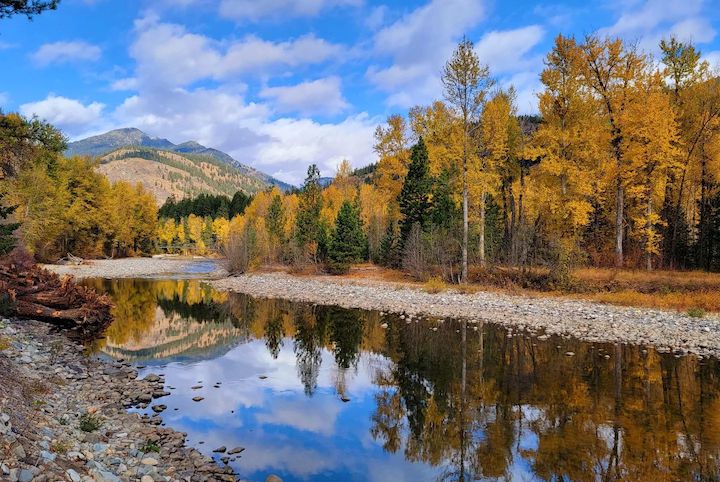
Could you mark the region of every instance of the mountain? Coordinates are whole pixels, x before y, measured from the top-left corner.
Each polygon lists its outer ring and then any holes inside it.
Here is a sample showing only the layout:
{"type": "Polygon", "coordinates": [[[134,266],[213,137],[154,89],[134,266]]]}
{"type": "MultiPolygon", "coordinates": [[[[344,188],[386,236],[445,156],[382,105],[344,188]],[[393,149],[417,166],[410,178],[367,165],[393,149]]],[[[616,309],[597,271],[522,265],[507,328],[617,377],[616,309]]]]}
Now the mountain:
{"type": "MultiPolygon", "coordinates": [[[[179,161],[177,157],[171,156],[170,153],[175,153],[181,158],[194,164],[203,163],[212,165],[227,172],[227,167],[234,169],[236,173],[226,172],[225,181],[229,181],[238,174],[249,179],[239,181],[238,188],[250,194],[261,190],[268,186],[276,186],[285,191],[290,190],[293,186],[270,176],[236,160],[229,155],[216,149],[206,147],[194,141],[187,141],[180,144],[175,144],[164,138],[151,137],[137,128],[123,128],[110,131],[106,133],[77,141],[68,144],[67,155],[82,155],[100,157],[103,164],[100,170],[109,170],[115,172],[115,180],[123,178],[123,170],[131,174],[131,158],[126,155],[128,150],[135,152],[154,150],[159,156],[152,156],[146,153],[138,158],[147,161],[161,162],[156,157],[164,159],[166,164],[179,161]],[[125,169],[104,167],[105,164],[119,160],[125,160],[125,169]],[[126,149],[122,155],[109,156],[110,154],[121,149],[126,149]]],[[[155,179],[145,179],[141,177],[134,177],[124,179],[132,182],[140,180],[146,185],[160,182],[155,179]]],[[[141,175],[154,170],[145,163],[139,163],[144,165],[134,174],[141,175]]],[[[226,183],[223,189],[214,189],[206,192],[221,193],[234,188],[226,183]]],[[[194,195],[182,189],[174,189],[182,193],[171,192],[173,194],[194,195]]],[[[186,171],[188,170],[178,166],[170,166],[186,171]]],[[[180,162],[188,168],[187,162],[180,162]]],[[[161,174],[170,175],[169,171],[161,174]]],[[[180,174],[175,172],[173,178],[180,174]]]]}
{"type": "Polygon", "coordinates": [[[135,128],[124,128],[110,131],[104,134],[94,136],[68,144],[67,155],[101,156],[121,147],[132,146],[140,146],[171,150],[176,146],[173,143],[166,139],[151,137],[140,130],[135,128]]]}

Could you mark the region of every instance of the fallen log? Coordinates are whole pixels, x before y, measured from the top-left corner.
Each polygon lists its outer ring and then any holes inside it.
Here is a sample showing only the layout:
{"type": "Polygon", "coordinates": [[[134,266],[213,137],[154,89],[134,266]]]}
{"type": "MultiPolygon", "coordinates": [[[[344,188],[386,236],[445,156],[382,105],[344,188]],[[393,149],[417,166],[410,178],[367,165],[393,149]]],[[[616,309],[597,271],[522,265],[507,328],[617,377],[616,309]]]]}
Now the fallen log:
{"type": "Polygon", "coordinates": [[[89,339],[100,335],[112,320],[111,310],[112,304],[107,296],[99,294],[93,290],[76,284],[71,277],[62,278],[38,266],[29,257],[18,254],[0,260],[0,300],[8,315],[45,321],[70,329],[80,338],[89,339]]]}

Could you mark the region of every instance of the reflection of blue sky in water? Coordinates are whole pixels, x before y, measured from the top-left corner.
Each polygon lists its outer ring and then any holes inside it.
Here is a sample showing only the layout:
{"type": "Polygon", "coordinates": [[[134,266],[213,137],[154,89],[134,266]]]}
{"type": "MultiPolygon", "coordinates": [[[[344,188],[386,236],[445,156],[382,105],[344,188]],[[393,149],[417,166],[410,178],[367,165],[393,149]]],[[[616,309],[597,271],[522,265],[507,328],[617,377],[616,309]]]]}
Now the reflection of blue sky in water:
{"type": "Polygon", "coordinates": [[[460,480],[460,465],[464,466],[465,480],[715,480],[720,468],[720,364],[716,361],[661,354],[641,347],[584,343],[571,338],[553,337],[545,341],[527,336],[511,336],[497,325],[472,326],[462,335],[463,322],[426,320],[417,322],[376,313],[219,294],[196,282],[129,280],[103,283],[116,302],[116,321],[95,347],[109,354],[147,365],[141,373],[163,373],[172,395],[154,402],[169,406],[161,415],[167,425],[189,434],[189,443],[209,455],[218,446],[247,448],[232,465],[242,478],[262,481],[272,472],[286,480],[355,480],[388,481],[460,480]]]}
{"type": "Polygon", "coordinates": [[[323,349],[316,391],[308,397],[298,376],[292,340],[285,339],[278,358],[274,361],[263,342],[257,340],[238,346],[221,357],[192,364],[169,363],[163,370],[167,385],[175,388],[170,396],[160,400],[169,407],[162,415],[167,425],[188,433],[189,443],[211,456],[214,448],[224,445],[229,449],[238,446],[246,447],[242,457],[232,464],[241,475],[252,480],[263,480],[268,473],[276,473],[286,480],[434,480],[438,474],[439,468],[406,462],[402,450],[390,455],[370,436],[371,414],[375,410],[374,387],[371,378],[376,367],[389,363],[382,357],[364,352],[356,368],[347,369],[345,376],[345,393],[350,402],[341,401],[335,390],[338,373],[332,354],[323,349]],[[200,402],[191,401],[197,394],[206,398],[200,402]],[[219,388],[212,388],[217,381],[222,382],[219,388]],[[192,390],[201,381],[202,389],[192,390]]]}

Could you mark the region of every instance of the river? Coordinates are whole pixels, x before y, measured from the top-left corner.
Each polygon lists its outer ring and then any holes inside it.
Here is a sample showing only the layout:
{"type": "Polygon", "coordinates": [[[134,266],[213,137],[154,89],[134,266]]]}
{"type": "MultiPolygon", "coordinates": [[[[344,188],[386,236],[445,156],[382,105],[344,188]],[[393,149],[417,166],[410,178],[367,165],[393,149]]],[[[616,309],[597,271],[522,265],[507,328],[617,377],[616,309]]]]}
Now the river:
{"type": "Polygon", "coordinates": [[[325,480],[412,481],[437,480],[717,480],[720,469],[720,367],[717,360],[658,353],[651,348],[628,345],[591,344],[564,337],[532,337],[487,324],[469,324],[458,320],[414,319],[374,312],[262,299],[216,291],[199,280],[166,279],[85,280],[113,298],[115,320],[104,337],[90,346],[97,356],[121,358],[140,367],[141,376],[150,372],[164,374],[169,395],[154,402],[168,405],[162,416],[164,424],[188,433],[188,443],[209,456],[225,457],[242,478],[263,481],[270,472],[287,481],[325,480]],[[219,446],[245,448],[240,454],[213,453],[219,446]]]}

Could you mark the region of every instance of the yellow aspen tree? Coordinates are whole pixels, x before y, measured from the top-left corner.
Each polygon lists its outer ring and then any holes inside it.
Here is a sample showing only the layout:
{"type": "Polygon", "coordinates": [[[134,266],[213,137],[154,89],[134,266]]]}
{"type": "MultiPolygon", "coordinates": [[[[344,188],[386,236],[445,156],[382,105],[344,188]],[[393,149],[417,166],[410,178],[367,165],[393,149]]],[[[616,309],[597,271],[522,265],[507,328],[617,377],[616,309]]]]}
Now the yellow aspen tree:
{"type": "Polygon", "coordinates": [[[553,267],[553,276],[559,281],[565,281],[569,274],[569,260],[576,245],[581,229],[588,224],[592,208],[591,199],[597,187],[596,183],[599,173],[600,144],[606,138],[602,135],[595,100],[585,95],[585,90],[580,73],[584,67],[583,53],[574,39],[558,35],[553,49],[547,56],[541,78],[545,89],[539,96],[539,108],[543,121],[533,137],[532,144],[523,157],[531,158],[542,157],[530,178],[529,203],[545,221],[550,239],[554,244],[556,258],[553,267]]]}
{"type": "MultiPolygon", "coordinates": [[[[473,154],[472,141],[475,136],[479,118],[487,94],[493,83],[490,77],[489,68],[485,65],[481,65],[472,43],[464,38],[457,47],[451,58],[446,64],[443,71],[442,80],[444,87],[446,100],[454,108],[462,126],[462,155],[459,159],[461,167],[463,224],[461,282],[466,282],[468,274],[468,240],[469,188],[468,173],[473,154]]],[[[485,264],[485,251],[479,253],[480,263],[485,264]]],[[[482,210],[484,208],[484,198],[480,200],[482,210]]],[[[481,236],[484,236],[484,227],[481,227],[481,236]]]]}
{"type": "Polygon", "coordinates": [[[206,253],[206,247],[202,236],[204,225],[204,219],[194,214],[190,214],[187,219],[188,233],[190,241],[194,243],[197,253],[201,255],[206,253]]]}
{"type": "Polygon", "coordinates": [[[625,127],[622,122],[624,110],[629,107],[635,82],[648,68],[648,57],[639,52],[634,45],[627,45],[620,39],[601,39],[589,35],[581,46],[583,53],[583,63],[582,76],[587,87],[598,100],[608,132],[608,154],[613,164],[610,166],[615,193],[615,267],[622,267],[624,263],[624,252],[623,245],[625,221],[624,213],[625,205],[625,189],[624,180],[629,164],[623,154],[622,142],[625,135],[625,127]]]}
{"type": "Polygon", "coordinates": [[[636,231],[643,241],[647,269],[651,270],[653,266],[653,258],[659,256],[661,237],[657,229],[661,222],[658,206],[662,204],[668,172],[677,167],[678,145],[678,128],[671,96],[663,89],[661,72],[647,73],[635,83],[634,97],[623,112],[622,122],[625,127],[625,135],[623,141],[624,156],[628,159],[629,165],[624,182],[627,187],[629,200],[634,204],[632,213],[636,231]]]}
{"type": "Polygon", "coordinates": [[[213,220],[213,233],[219,247],[225,246],[229,238],[230,224],[229,220],[223,217],[219,217],[213,220]]]}
{"type": "Polygon", "coordinates": [[[391,210],[395,215],[399,214],[396,199],[402,187],[409,163],[409,144],[407,123],[404,117],[400,115],[391,115],[387,120],[387,126],[377,126],[375,133],[375,142],[374,149],[378,157],[378,163],[375,182],[378,188],[386,197],[391,206],[391,210]]]}
{"type": "MultiPolygon", "coordinates": [[[[476,199],[479,210],[478,223],[480,233],[478,250],[482,264],[484,264],[486,215],[485,200],[488,195],[497,196],[501,181],[500,174],[504,168],[510,165],[511,161],[517,155],[520,130],[516,115],[514,103],[515,90],[511,87],[508,91],[500,90],[485,103],[481,116],[479,133],[479,144],[483,150],[481,154],[475,158],[475,166],[469,173],[471,199],[476,199]]],[[[520,205],[522,205],[522,190],[520,196],[520,205]]],[[[522,215],[522,206],[519,213],[522,215]]]]}

